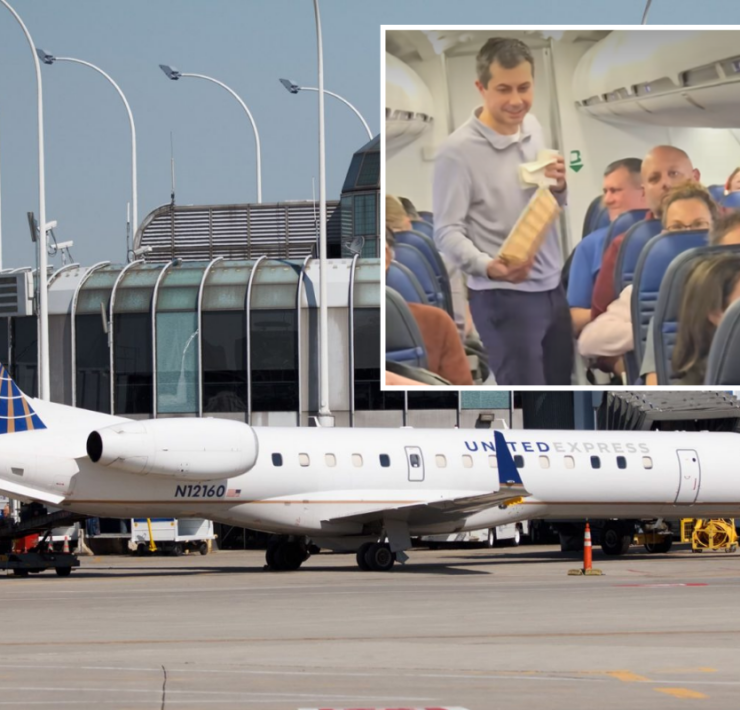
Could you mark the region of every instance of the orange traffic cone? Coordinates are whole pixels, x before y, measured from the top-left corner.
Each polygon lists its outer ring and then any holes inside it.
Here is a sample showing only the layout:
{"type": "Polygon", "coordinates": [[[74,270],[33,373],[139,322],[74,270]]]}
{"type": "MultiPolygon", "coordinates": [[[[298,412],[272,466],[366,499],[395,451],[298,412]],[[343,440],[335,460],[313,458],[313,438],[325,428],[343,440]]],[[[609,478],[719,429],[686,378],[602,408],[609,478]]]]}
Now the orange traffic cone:
{"type": "Polygon", "coordinates": [[[68,554],[70,553],[70,550],[67,536],[65,536],[64,540],[63,549],[63,553],[68,554]]]}
{"type": "Polygon", "coordinates": [[[584,573],[592,569],[592,545],[590,527],[588,523],[586,523],[584,537],[584,573]]]}
{"type": "Polygon", "coordinates": [[[568,574],[574,576],[600,576],[604,573],[600,570],[592,568],[592,545],[590,525],[586,523],[584,535],[584,554],[583,569],[569,570],[568,574]]]}

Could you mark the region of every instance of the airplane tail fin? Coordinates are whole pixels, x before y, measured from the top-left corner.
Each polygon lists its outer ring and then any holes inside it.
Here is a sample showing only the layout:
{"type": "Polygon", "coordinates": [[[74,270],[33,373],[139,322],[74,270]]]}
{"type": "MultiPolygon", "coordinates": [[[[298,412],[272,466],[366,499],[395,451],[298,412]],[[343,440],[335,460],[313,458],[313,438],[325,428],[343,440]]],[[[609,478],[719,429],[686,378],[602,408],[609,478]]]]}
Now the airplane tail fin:
{"type": "Polygon", "coordinates": [[[519,474],[514,460],[510,452],[503,435],[498,429],[494,431],[495,450],[498,463],[499,477],[501,485],[524,485],[519,474]]]}
{"type": "Polygon", "coordinates": [[[0,434],[6,434],[25,431],[45,429],[46,426],[30,405],[25,396],[16,385],[5,368],[0,363],[0,434]]]}

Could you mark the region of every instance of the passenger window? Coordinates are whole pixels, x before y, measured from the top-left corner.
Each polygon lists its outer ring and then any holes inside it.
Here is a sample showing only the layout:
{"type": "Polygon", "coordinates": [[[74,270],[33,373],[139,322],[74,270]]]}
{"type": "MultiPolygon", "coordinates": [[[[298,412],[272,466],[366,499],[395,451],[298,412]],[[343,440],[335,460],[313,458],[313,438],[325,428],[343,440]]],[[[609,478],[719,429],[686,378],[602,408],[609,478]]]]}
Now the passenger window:
{"type": "Polygon", "coordinates": [[[591,456],[590,459],[592,468],[597,469],[601,468],[600,467],[600,457],[598,456],[591,456]]]}
{"type": "Polygon", "coordinates": [[[299,454],[299,462],[302,467],[306,467],[309,466],[310,462],[309,455],[304,453],[300,453],[302,454],[299,454]]]}
{"type": "Polygon", "coordinates": [[[419,455],[417,454],[410,454],[409,459],[410,464],[412,468],[419,468],[421,465],[421,460],[419,455]]]}
{"type": "Polygon", "coordinates": [[[540,467],[544,469],[549,469],[550,465],[549,457],[544,455],[540,455],[542,456],[539,456],[540,467]]]}
{"type": "Polygon", "coordinates": [[[272,456],[272,462],[274,466],[281,466],[283,465],[282,456],[281,454],[277,453],[273,453],[272,456]]]}
{"type": "Polygon", "coordinates": [[[358,454],[352,454],[352,462],[355,467],[362,467],[363,465],[363,460],[362,455],[358,454]]]}
{"type": "Polygon", "coordinates": [[[523,468],[524,466],[524,460],[522,455],[515,455],[514,457],[514,461],[517,468],[523,468]]]}
{"type": "Polygon", "coordinates": [[[462,458],[463,466],[466,468],[472,468],[473,464],[472,457],[468,455],[463,455],[462,458]]]}
{"type": "Polygon", "coordinates": [[[498,467],[497,457],[494,455],[489,455],[488,460],[489,458],[489,466],[494,469],[497,469],[498,467]]]}
{"type": "Polygon", "coordinates": [[[642,460],[643,461],[643,465],[645,469],[652,469],[653,465],[652,458],[648,456],[644,456],[642,460]]]}
{"type": "Polygon", "coordinates": [[[438,468],[446,468],[447,463],[446,462],[446,457],[443,455],[439,455],[439,454],[435,456],[435,458],[436,464],[438,468]]]}
{"type": "Polygon", "coordinates": [[[325,454],[325,462],[328,467],[335,467],[336,465],[336,457],[334,454],[328,453],[329,454],[325,454]]]}
{"type": "Polygon", "coordinates": [[[627,465],[626,458],[623,456],[618,456],[617,459],[617,464],[619,469],[626,469],[627,465]]]}
{"type": "Polygon", "coordinates": [[[389,467],[390,465],[390,457],[386,454],[380,454],[379,458],[381,467],[389,467]]]}
{"type": "Polygon", "coordinates": [[[565,467],[569,469],[573,469],[575,466],[574,458],[571,456],[567,455],[565,456],[564,457],[564,461],[565,467]]]}

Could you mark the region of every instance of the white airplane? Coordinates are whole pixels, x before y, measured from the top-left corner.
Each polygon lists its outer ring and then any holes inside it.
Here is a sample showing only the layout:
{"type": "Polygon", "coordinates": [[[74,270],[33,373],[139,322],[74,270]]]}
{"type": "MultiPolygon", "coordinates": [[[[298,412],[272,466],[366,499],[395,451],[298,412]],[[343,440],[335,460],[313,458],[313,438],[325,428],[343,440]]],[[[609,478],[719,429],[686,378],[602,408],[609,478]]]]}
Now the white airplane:
{"type": "MultiPolygon", "coordinates": [[[[34,501],[79,514],[108,517],[202,517],[283,536],[267,550],[267,565],[276,570],[295,570],[307,559],[309,542],[330,550],[357,550],[357,564],[364,570],[389,570],[397,559],[404,562],[413,536],[461,532],[529,519],[618,519],[651,520],[684,517],[740,517],[740,476],[736,476],[733,463],[740,454],[740,434],[728,433],[521,431],[383,429],[259,428],[231,420],[184,418],[135,421],[25,397],[0,365],[0,434],[0,491],[17,499],[34,501]]],[[[621,535],[618,523],[603,534],[621,535]]]]}

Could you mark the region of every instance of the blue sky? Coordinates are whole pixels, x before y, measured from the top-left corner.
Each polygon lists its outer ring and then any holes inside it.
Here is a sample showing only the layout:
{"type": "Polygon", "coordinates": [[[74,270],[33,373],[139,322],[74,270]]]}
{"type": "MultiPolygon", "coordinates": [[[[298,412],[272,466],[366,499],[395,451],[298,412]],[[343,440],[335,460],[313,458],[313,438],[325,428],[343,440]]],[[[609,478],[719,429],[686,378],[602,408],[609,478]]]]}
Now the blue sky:
{"type": "MultiPolygon", "coordinates": [[[[256,200],[255,143],[245,115],[232,97],[214,84],[192,79],[169,82],[156,65],[172,64],[182,71],[210,75],[228,84],[245,100],[255,118],[262,142],[263,202],[312,198],[312,178],[318,178],[316,92],[290,95],[277,81],[282,76],[309,87],[317,84],[313,0],[129,0],[115,3],[96,0],[9,0],[25,22],[36,44],[53,55],[74,57],[97,64],[119,82],[133,109],[138,139],[139,219],[170,198],[170,131],[175,145],[177,200],[179,204],[241,203],[256,200]]],[[[72,254],[82,263],[125,260],[126,203],[130,200],[130,138],[125,110],[110,84],[86,67],[65,63],[43,68],[45,116],[47,217],[58,221],[57,238],[76,241],[72,254]]],[[[639,24],[645,0],[454,0],[321,0],[326,88],[344,96],[357,106],[377,134],[381,118],[379,80],[381,24],[639,24]]],[[[26,39],[8,11],[0,6],[0,184],[4,267],[32,265],[35,261],[25,213],[38,210],[35,83],[33,65],[26,39]]],[[[327,196],[336,200],[352,153],[367,140],[363,127],[348,109],[327,96],[327,196]]],[[[739,0],[653,0],[650,24],[740,24],[739,0]]]]}

